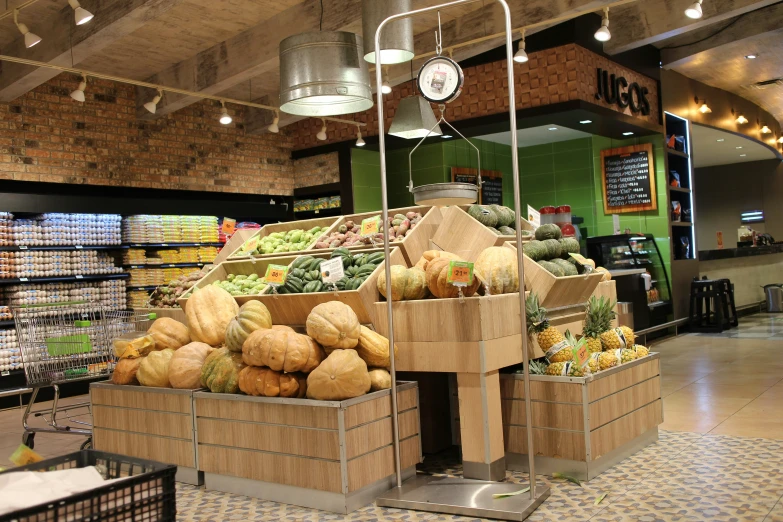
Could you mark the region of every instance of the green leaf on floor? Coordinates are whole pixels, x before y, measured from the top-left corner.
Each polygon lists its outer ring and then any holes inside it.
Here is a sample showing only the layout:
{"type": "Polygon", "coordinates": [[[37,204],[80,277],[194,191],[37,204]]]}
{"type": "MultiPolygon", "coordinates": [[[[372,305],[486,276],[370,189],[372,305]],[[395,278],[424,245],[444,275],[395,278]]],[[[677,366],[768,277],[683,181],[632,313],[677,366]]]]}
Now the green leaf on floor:
{"type": "Polygon", "coordinates": [[[497,494],[493,494],[493,499],[500,499],[519,495],[530,491],[530,487],[528,487],[521,490],[514,492],[497,494]]]}
{"type": "Polygon", "coordinates": [[[603,493],[603,494],[597,497],[594,502],[594,505],[597,506],[604,500],[607,495],[607,493],[603,493]]]}
{"type": "Polygon", "coordinates": [[[568,475],[567,475],[560,473],[556,472],[552,474],[552,477],[556,479],[562,479],[573,483],[580,486],[581,488],[581,482],[577,479],[568,475]]]}

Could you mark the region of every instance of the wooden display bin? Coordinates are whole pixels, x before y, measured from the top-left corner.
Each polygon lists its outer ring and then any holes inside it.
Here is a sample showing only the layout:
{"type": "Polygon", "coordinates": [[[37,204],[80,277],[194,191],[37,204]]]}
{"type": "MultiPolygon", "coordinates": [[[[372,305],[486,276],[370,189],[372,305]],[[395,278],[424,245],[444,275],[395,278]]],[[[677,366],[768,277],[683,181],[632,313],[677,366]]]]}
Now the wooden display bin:
{"type": "Polygon", "coordinates": [[[221,249],[217,256],[210,265],[217,265],[223,262],[231,255],[238,251],[246,241],[258,233],[259,229],[237,229],[221,249]]]}
{"type": "MultiPolygon", "coordinates": [[[[499,236],[466,213],[469,206],[452,206],[444,210],[441,226],[432,238],[432,243],[442,250],[456,254],[468,261],[475,262],[479,254],[484,250],[493,246],[499,246],[509,241],[516,241],[516,236],[499,236]]],[[[527,221],[522,218],[522,229],[533,231],[533,226],[527,221]]]]}
{"type": "MultiPolygon", "coordinates": [[[[404,214],[408,212],[421,212],[422,218],[413,230],[402,241],[390,243],[394,247],[400,247],[408,267],[413,266],[421,257],[424,251],[430,250],[429,240],[434,236],[440,225],[442,220],[441,210],[437,207],[425,206],[414,206],[389,210],[389,216],[396,214],[404,214]]],[[[350,220],[359,225],[362,220],[382,214],[378,211],[342,216],[330,232],[339,228],[339,226],[350,220]]],[[[361,251],[377,247],[369,245],[347,247],[352,251],[357,250],[361,251]]],[[[336,249],[331,248],[327,249],[314,249],[307,253],[318,252],[331,252],[336,249]]],[[[383,247],[382,242],[378,246],[383,247]]]]}
{"type": "Polygon", "coordinates": [[[148,314],[152,313],[156,315],[156,319],[159,318],[166,317],[174,319],[186,325],[187,327],[187,318],[185,312],[180,306],[176,308],[140,308],[134,309],[134,314],[148,314]]]}
{"type": "MultiPolygon", "coordinates": [[[[582,480],[590,480],[634,453],[658,440],[658,426],[663,420],[659,354],[653,352],[647,357],[583,378],[530,375],[536,472],[546,474],[563,473],[582,480]]],[[[510,469],[527,470],[527,442],[523,376],[519,374],[503,374],[501,380],[502,412],[507,465],[510,469]]]]}
{"type": "MultiPolygon", "coordinates": [[[[319,236],[330,233],[340,218],[334,217],[327,217],[270,224],[264,226],[256,231],[256,233],[246,239],[232,254],[229,258],[229,260],[245,257],[251,257],[244,254],[238,253],[242,245],[250,239],[255,237],[262,238],[278,232],[287,232],[292,230],[301,229],[306,231],[316,226],[322,227],[326,229],[319,236]]],[[[265,258],[291,254],[301,254],[306,251],[311,250],[318,238],[315,239],[305,250],[294,252],[286,252],[254,255],[253,258],[265,258]]]]}
{"type": "MultiPolygon", "coordinates": [[[[194,394],[197,421],[199,469],[205,473],[205,485],[207,489],[233,493],[312,508],[346,514],[369,503],[396,484],[391,413],[391,390],[384,390],[346,401],[323,401],[258,397],[202,392],[194,394]]],[[[415,383],[398,383],[398,400],[401,467],[406,478],[415,475],[415,465],[421,461],[417,388],[415,383]]]]}
{"type": "Polygon", "coordinates": [[[197,470],[195,429],[193,409],[193,390],[183,390],[115,385],[108,382],[90,384],[90,396],[93,425],[93,449],[177,465],[176,481],[197,485],[203,484],[203,475],[197,470]]]}

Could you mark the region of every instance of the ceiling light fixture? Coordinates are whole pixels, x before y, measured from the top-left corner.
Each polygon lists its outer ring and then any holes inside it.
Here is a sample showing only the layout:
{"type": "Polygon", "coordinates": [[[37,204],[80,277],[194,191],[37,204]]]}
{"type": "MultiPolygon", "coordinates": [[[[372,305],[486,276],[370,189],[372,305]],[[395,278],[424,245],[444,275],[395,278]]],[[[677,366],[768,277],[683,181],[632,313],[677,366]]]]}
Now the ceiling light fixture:
{"type": "Polygon", "coordinates": [[[760,131],[763,134],[768,134],[772,133],[772,131],[767,125],[763,125],[760,131]]]}
{"type": "Polygon", "coordinates": [[[384,94],[389,94],[392,92],[392,88],[388,80],[388,67],[384,67],[384,80],[382,84],[381,91],[384,94]]]}
{"type": "Polygon", "coordinates": [[[551,131],[556,131],[559,129],[556,127],[549,127],[548,130],[551,131]]]}
{"type": "Polygon", "coordinates": [[[741,146],[737,146],[734,148],[739,149],[737,150],[744,148],[741,146]]]}
{"type": "Polygon", "coordinates": [[[230,124],[233,120],[231,116],[229,115],[224,101],[221,101],[221,116],[219,120],[221,124],[226,125],[230,124]]]}
{"type": "Polygon", "coordinates": [[[755,54],[750,54],[745,56],[746,59],[752,60],[757,58],[757,55],[755,54]]]}
{"type": "Polygon", "coordinates": [[[320,141],[326,141],[327,139],[327,127],[326,122],[322,117],[321,122],[322,120],[322,125],[321,129],[316,135],[317,139],[320,141]]]}
{"type": "Polygon", "coordinates": [[[272,133],[279,133],[280,129],[279,128],[279,112],[275,110],[272,123],[267,127],[268,131],[272,133]]]}
{"type": "Polygon", "coordinates": [[[699,97],[695,97],[694,99],[696,104],[701,106],[698,109],[700,113],[704,114],[708,114],[712,112],[711,108],[708,105],[705,99],[700,99],[699,97]]]}
{"type": "Polygon", "coordinates": [[[85,91],[87,84],[87,76],[83,74],[82,76],[82,80],[79,84],[78,88],[70,93],[70,97],[76,101],[81,102],[85,102],[85,91]]]}
{"type": "Polygon", "coordinates": [[[583,124],[587,124],[592,123],[592,120],[582,120],[578,123],[583,124]]]}
{"type": "Polygon", "coordinates": [[[94,17],[94,15],[80,6],[79,0],[68,0],[69,4],[74,10],[75,21],[76,25],[83,25],[91,21],[94,17]]]}
{"type": "Polygon", "coordinates": [[[513,60],[518,63],[523,63],[528,62],[529,58],[526,52],[526,44],[525,29],[523,28],[521,32],[522,37],[519,43],[518,51],[514,54],[513,60]]]}
{"type": "Polygon", "coordinates": [[[737,124],[742,125],[746,124],[750,121],[743,115],[741,114],[737,117],[736,122],[737,124]]]}
{"type": "MultiPolygon", "coordinates": [[[[390,16],[412,11],[411,0],[362,0],[362,22],[364,46],[364,60],[371,63],[377,63],[374,46],[376,31],[381,22],[390,16]]],[[[408,62],[414,58],[414,42],[413,19],[409,17],[391,22],[384,27],[384,31],[380,43],[380,64],[392,64],[408,62]]]]}
{"type": "Polygon", "coordinates": [[[160,89],[158,89],[157,94],[152,100],[144,104],[143,106],[149,113],[156,114],[157,106],[163,96],[163,91],[160,89]]]}
{"type": "Polygon", "coordinates": [[[629,136],[634,135],[634,133],[630,131],[626,131],[628,132],[622,132],[623,136],[629,136]]]}
{"type": "Polygon", "coordinates": [[[30,48],[41,42],[41,37],[29,31],[28,27],[23,23],[18,22],[18,17],[19,9],[14,9],[13,14],[14,22],[21,33],[24,37],[24,40],[26,48],[30,48]]]}
{"type": "Polygon", "coordinates": [[[604,42],[611,40],[611,34],[609,30],[609,7],[605,7],[601,26],[596,32],[594,36],[597,41],[604,42]]]}
{"type": "Polygon", "coordinates": [[[441,134],[441,138],[446,139],[454,137],[452,136],[447,134],[443,134],[442,136],[441,134]]]}
{"type": "Polygon", "coordinates": [[[703,14],[702,9],[702,4],[703,0],[698,0],[688,7],[685,11],[685,15],[689,18],[694,19],[698,19],[702,18],[703,14]]]}
{"type": "Polygon", "coordinates": [[[430,103],[420,96],[409,96],[401,100],[399,104],[390,128],[388,134],[407,139],[419,139],[428,136],[440,136],[443,134],[430,104],[430,103]]]}
{"type": "Polygon", "coordinates": [[[718,142],[725,142],[725,139],[723,138],[715,140],[718,142]]]}
{"type": "Polygon", "coordinates": [[[356,146],[361,147],[365,146],[366,144],[362,137],[361,128],[357,126],[357,137],[356,146]]]}
{"type": "Polygon", "coordinates": [[[748,155],[746,154],[740,154],[740,157],[745,157],[748,155]]]}
{"type": "Polygon", "coordinates": [[[776,141],[779,143],[783,144],[783,136],[782,136],[776,141]]]}

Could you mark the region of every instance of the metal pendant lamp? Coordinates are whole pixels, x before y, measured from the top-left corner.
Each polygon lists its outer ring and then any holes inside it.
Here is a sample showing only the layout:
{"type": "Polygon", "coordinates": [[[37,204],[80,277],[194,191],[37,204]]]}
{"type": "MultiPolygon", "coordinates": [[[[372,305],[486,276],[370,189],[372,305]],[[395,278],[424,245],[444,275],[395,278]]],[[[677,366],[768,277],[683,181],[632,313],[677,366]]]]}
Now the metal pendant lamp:
{"type": "Polygon", "coordinates": [[[362,7],[362,20],[364,41],[367,42],[364,59],[370,63],[391,64],[402,63],[412,60],[414,56],[414,39],[412,18],[406,18],[389,23],[385,28],[381,40],[380,61],[375,57],[374,41],[375,35],[380,22],[393,15],[407,12],[411,10],[411,0],[363,0],[362,7]]]}
{"type": "Polygon", "coordinates": [[[420,96],[409,96],[401,100],[399,104],[391,126],[389,130],[389,134],[406,139],[412,139],[423,138],[429,136],[441,136],[442,132],[431,106],[430,103],[420,96]]]}
{"type": "Polygon", "coordinates": [[[322,117],[361,112],[374,106],[367,63],[363,58],[363,42],[361,37],[353,33],[338,31],[324,31],[298,34],[284,39],[280,45],[280,110],[293,115],[322,117]]]}

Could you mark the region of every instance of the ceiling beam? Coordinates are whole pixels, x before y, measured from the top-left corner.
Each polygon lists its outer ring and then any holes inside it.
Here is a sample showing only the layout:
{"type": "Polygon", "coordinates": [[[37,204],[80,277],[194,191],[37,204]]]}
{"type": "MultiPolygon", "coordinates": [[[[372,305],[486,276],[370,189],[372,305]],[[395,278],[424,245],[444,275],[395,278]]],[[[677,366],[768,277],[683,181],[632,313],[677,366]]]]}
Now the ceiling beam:
{"type": "Polygon", "coordinates": [[[612,39],[604,45],[604,51],[611,55],[652,44],[720,22],[729,20],[741,15],[776,3],[780,0],[711,0],[702,4],[703,16],[700,20],[693,20],[685,16],[684,11],[690,2],[686,0],[679,2],[674,6],[672,0],[642,0],[610,11],[610,27],[612,39]]]}
{"type": "Polygon", "coordinates": [[[783,26],[783,3],[774,5],[757,10],[740,17],[735,18],[730,22],[723,22],[725,29],[714,35],[719,29],[718,25],[712,26],[666,41],[665,46],[661,48],[661,57],[663,68],[674,68],[686,62],[693,56],[705,51],[774,31],[780,31],[783,26]]]}
{"type": "MultiPolygon", "coordinates": [[[[24,10],[20,14],[20,22],[24,21],[33,31],[43,37],[42,42],[28,50],[24,44],[24,39],[21,35],[12,43],[2,50],[5,54],[68,67],[79,64],[150,21],[164,14],[184,0],[82,0],[83,7],[96,15],[89,24],[74,26],[73,9],[67,5],[59,11],[48,27],[39,27],[24,18],[24,10]]],[[[0,101],[7,103],[59,75],[59,71],[47,68],[38,68],[15,63],[5,62],[0,65],[0,101]]]]}

